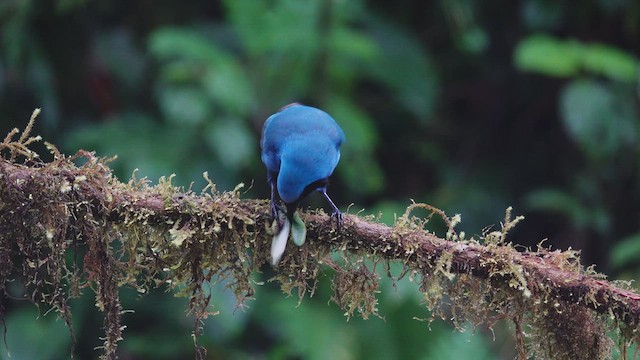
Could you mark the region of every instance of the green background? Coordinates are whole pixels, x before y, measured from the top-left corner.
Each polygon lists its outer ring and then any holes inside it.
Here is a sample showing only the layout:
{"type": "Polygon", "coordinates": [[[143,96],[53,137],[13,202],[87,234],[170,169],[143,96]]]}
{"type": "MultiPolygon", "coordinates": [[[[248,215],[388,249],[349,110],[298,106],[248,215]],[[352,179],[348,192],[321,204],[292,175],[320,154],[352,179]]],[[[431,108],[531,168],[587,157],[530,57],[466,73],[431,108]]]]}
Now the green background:
{"type": "MultiPolygon", "coordinates": [[[[341,209],[380,215],[389,225],[415,199],[464,216],[460,229],[478,235],[486,225],[498,224],[507,205],[527,218],[510,235],[510,240],[531,247],[544,240],[547,247],[581,249],[584,263],[614,278],[635,279],[640,271],[640,73],[640,2],[632,0],[534,0],[512,1],[450,0],[433,1],[289,0],[170,1],[166,0],[1,0],[0,5],[0,131],[6,134],[13,126],[23,127],[35,107],[43,108],[35,131],[69,155],[81,148],[96,151],[99,156],[119,155],[112,165],[117,176],[125,182],[135,170],[155,182],[160,176],[175,173],[177,183],[197,190],[206,185],[201,173],[207,171],[220,190],[231,190],[240,182],[247,184],[246,198],[268,198],[265,171],[259,157],[259,139],[262,122],[281,106],[297,101],[325,109],[342,125],[347,137],[329,192],[341,209]]],[[[413,281],[382,282],[379,308],[382,319],[348,319],[329,301],[331,272],[327,270],[314,297],[301,302],[283,295],[275,284],[256,285],[256,297],[241,310],[223,284],[212,286],[213,302],[220,314],[207,320],[200,343],[207,348],[209,359],[513,359],[514,343],[507,326],[497,325],[493,332],[483,326],[459,334],[447,321],[424,322],[429,316],[413,281]]],[[[186,300],[157,289],[143,296],[125,288],[122,292],[125,330],[119,353],[122,359],[180,359],[193,357],[192,320],[186,313],[186,300]]],[[[71,341],[62,321],[24,301],[1,299],[6,308],[7,342],[12,359],[68,359],[71,341]]],[[[79,359],[93,359],[99,354],[102,319],[90,289],[71,303],[79,359]]],[[[18,281],[9,289],[13,297],[23,296],[18,281]]],[[[323,206],[322,198],[311,196],[306,205],[323,206]]],[[[268,280],[272,270],[264,269],[255,282],[268,280]]],[[[0,358],[8,358],[7,349],[1,344],[0,358]]]]}

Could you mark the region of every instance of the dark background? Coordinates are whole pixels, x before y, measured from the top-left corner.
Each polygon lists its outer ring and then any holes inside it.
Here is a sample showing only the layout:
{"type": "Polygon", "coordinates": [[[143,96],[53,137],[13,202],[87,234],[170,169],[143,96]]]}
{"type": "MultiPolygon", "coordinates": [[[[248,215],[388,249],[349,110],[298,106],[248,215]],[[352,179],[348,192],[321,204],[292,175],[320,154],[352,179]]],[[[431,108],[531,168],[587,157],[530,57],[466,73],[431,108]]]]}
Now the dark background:
{"type": "MultiPolygon", "coordinates": [[[[640,96],[638,62],[640,47],[640,2],[631,0],[552,1],[542,0],[504,1],[456,0],[444,1],[284,0],[278,1],[58,0],[1,0],[0,11],[0,131],[24,126],[34,108],[42,107],[35,131],[70,155],[80,148],[96,151],[99,156],[119,155],[112,165],[118,177],[125,182],[134,170],[153,181],[175,172],[177,184],[200,189],[206,184],[201,174],[206,170],[220,190],[230,190],[242,181],[249,189],[246,198],[267,198],[265,171],[259,157],[259,137],[263,120],[284,105],[296,101],[323,108],[343,126],[347,139],[340,162],[329,191],[341,208],[377,215],[390,225],[412,200],[428,203],[464,217],[459,229],[477,237],[488,224],[497,229],[508,205],[527,218],[510,235],[509,240],[530,247],[542,242],[553,248],[582,250],[583,262],[614,278],[634,279],[640,268],[640,96]]],[[[412,319],[429,317],[414,283],[404,280],[394,289],[386,279],[379,294],[382,319],[346,319],[335,305],[327,303],[331,293],[329,271],[316,295],[297,306],[297,299],[286,298],[273,283],[257,287],[256,298],[245,310],[235,309],[235,298],[221,284],[213,287],[215,305],[221,314],[208,320],[202,340],[212,358],[388,359],[393,358],[454,359],[513,359],[513,342],[506,327],[496,326],[496,341],[485,327],[459,334],[442,320],[430,324],[412,319]]],[[[187,302],[160,289],[142,297],[126,289],[122,294],[127,328],[120,346],[122,359],[176,359],[193,357],[192,320],[185,312],[187,302]]],[[[32,305],[15,301],[8,303],[7,340],[13,359],[68,359],[69,338],[62,322],[32,305]]],[[[72,304],[79,359],[97,358],[102,321],[89,290],[72,304]]],[[[323,206],[322,199],[311,197],[309,206],[323,206]]],[[[266,281],[269,273],[256,275],[256,281],[266,281]]],[[[0,358],[8,357],[2,344],[0,358]]]]}

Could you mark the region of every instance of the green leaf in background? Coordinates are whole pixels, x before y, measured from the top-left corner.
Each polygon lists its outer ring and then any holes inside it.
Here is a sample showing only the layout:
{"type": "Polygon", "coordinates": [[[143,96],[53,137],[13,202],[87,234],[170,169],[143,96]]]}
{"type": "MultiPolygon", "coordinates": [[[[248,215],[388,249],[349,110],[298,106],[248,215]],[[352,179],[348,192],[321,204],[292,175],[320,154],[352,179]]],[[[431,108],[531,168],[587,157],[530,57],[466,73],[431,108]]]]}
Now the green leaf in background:
{"type": "Polygon", "coordinates": [[[388,23],[374,17],[370,17],[368,23],[369,29],[380,50],[380,61],[371,62],[366,70],[371,77],[387,86],[391,89],[393,98],[413,115],[424,123],[428,121],[435,108],[438,90],[438,74],[425,50],[418,41],[388,23]]]}
{"type": "Polygon", "coordinates": [[[185,59],[194,62],[201,62],[205,64],[215,63],[220,58],[229,56],[213,46],[211,41],[197,32],[188,29],[167,27],[155,30],[151,35],[148,41],[148,46],[150,53],[160,61],[170,61],[180,59],[185,59]]]}
{"type": "Polygon", "coordinates": [[[522,70],[537,72],[545,75],[559,77],[566,77],[576,75],[580,69],[581,63],[580,58],[581,54],[581,45],[573,41],[560,41],[550,36],[537,34],[526,38],[519,43],[514,54],[514,61],[517,67],[522,70]]]}
{"type": "MultiPolygon", "coordinates": [[[[277,345],[269,349],[268,359],[288,359],[292,358],[313,359],[366,359],[375,360],[400,359],[491,359],[490,344],[480,332],[461,333],[454,330],[448,324],[435,322],[430,325],[414,317],[429,318],[429,313],[421,303],[422,299],[416,289],[418,285],[409,281],[409,276],[405,276],[398,284],[400,288],[409,287],[399,294],[393,295],[395,289],[388,278],[381,278],[385,291],[379,298],[379,307],[381,318],[373,316],[366,320],[358,317],[347,320],[332,302],[327,306],[327,300],[331,295],[328,278],[321,279],[318,289],[313,298],[297,303],[297,297],[283,298],[280,293],[260,288],[260,297],[263,301],[256,302],[253,312],[256,320],[274,339],[277,345]],[[405,296],[410,291],[411,296],[405,296]]],[[[394,276],[402,273],[402,266],[392,263],[394,276]]]]}
{"type": "MultiPolygon", "coordinates": [[[[146,54],[143,49],[139,48],[132,37],[133,33],[121,28],[100,34],[96,40],[95,49],[95,56],[100,65],[104,65],[110,74],[113,74],[119,84],[122,84],[124,89],[128,92],[135,93],[137,89],[143,86],[147,76],[148,63],[146,54]]],[[[84,2],[84,0],[71,0],[74,1],[84,2]]]]}
{"type": "Polygon", "coordinates": [[[376,216],[380,222],[392,227],[396,219],[404,214],[409,204],[408,200],[404,201],[383,200],[377,202],[373,207],[364,209],[364,214],[376,216]]]}
{"type": "Polygon", "coordinates": [[[376,129],[371,118],[368,114],[344,97],[339,96],[335,96],[330,98],[326,105],[327,111],[333,116],[343,129],[345,133],[349,135],[344,145],[346,148],[357,152],[370,151],[376,147],[379,139],[376,129]]]}
{"type": "MultiPolygon", "coordinates": [[[[182,106],[178,106],[178,111],[171,111],[179,113],[179,109],[189,110],[191,105],[203,115],[207,115],[203,108],[207,106],[207,100],[223,112],[244,115],[249,114],[254,104],[254,99],[252,86],[237,58],[218,46],[214,42],[195,31],[172,28],[164,28],[153,33],[149,40],[149,47],[152,54],[163,63],[161,70],[163,80],[160,84],[190,83],[200,88],[187,93],[179,93],[179,90],[173,90],[184,97],[173,102],[183,102],[182,106]],[[203,93],[198,95],[197,90],[203,93]]],[[[161,97],[159,102],[172,102],[170,97],[161,97]]],[[[172,108],[171,104],[165,106],[172,108]]],[[[161,89],[161,94],[165,91],[161,89]]]]}
{"type": "Polygon", "coordinates": [[[384,179],[379,165],[373,158],[372,154],[378,142],[378,135],[371,118],[354,104],[339,96],[335,96],[330,98],[326,105],[326,109],[338,122],[348,136],[342,150],[342,161],[350,166],[339,166],[339,172],[345,179],[345,183],[351,185],[351,190],[357,193],[374,193],[381,190],[384,184],[384,179]]]}
{"type": "Polygon", "coordinates": [[[30,21],[36,12],[38,7],[36,3],[32,1],[17,1],[15,2],[4,2],[0,4],[0,18],[7,21],[3,25],[3,30],[0,36],[2,40],[1,44],[5,57],[6,65],[10,69],[17,70],[26,63],[25,59],[29,57],[29,52],[33,49],[35,36],[34,31],[30,26],[30,21]]]}
{"type": "Polygon", "coordinates": [[[463,30],[459,36],[457,40],[458,46],[463,50],[470,53],[474,54],[478,54],[484,52],[488,48],[489,42],[489,37],[486,31],[480,26],[474,25],[463,30]]]}
{"type": "Polygon", "coordinates": [[[255,97],[260,99],[262,103],[280,106],[305,96],[312,90],[317,57],[323,41],[320,36],[319,16],[320,1],[316,0],[304,2],[288,0],[270,2],[247,0],[224,1],[234,33],[238,36],[242,53],[247,59],[248,67],[252,69],[250,76],[254,83],[255,97]]]}
{"type": "MultiPolygon", "coordinates": [[[[419,290],[419,279],[409,276],[405,276],[397,280],[403,273],[405,269],[403,264],[399,262],[389,262],[389,272],[395,278],[393,280],[387,276],[382,276],[379,282],[381,291],[379,297],[382,305],[393,307],[398,306],[404,306],[405,303],[421,304],[424,299],[424,295],[419,290]]],[[[404,209],[398,209],[397,216],[401,216],[406,209],[406,205],[404,209]]],[[[388,225],[393,226],[393,220],[388,225]]]]}
{"type": "Polygon", "coordinates": [[[640,64],[638,60],[631,55],[614,47],[601,44],[593,44],[586,46],[583,52],[582,62],[585,70],[598,75],[602,75],[611,79],[628,82],[637,81],[636,77],[640,70],[640,64]]]}
{"type": "Polygon", "coordinates": [[[224,4],[234,29],[239,36],[245,48],[252,57],[274,51],[279,53],[284,51],[296,53],[306,53],[316,50],[319,44],[318,21],[321,1],[315,0],[302,2],[294,0],[273,1],[233,0],[227,0],[224,4]]]}
{"type": "Polygon", "coordinates": [[[377,59],[380,55],[378,45],[368,36],[349,28],[343,27],[334,30],[331,35],[331,49],[335,52],[337,56],[353,58],[365,62],[371,61],[373,59],[377,59]]]}
{"type": "Polygon", "coordinates": [[[192,148],[195,131],[187,127],[161,125],[155,122],[147,115],[135,113],[124,113],[103,123],[87,125],[76,128],[66,135],[66,143],[71,152],[81,149],[91,149],[96,151],[99,156],[109,156],[118,155],[118,159],[111,165],[120,179],[128,179],[134,169],[139,168],[138,178],[148,176],[153,182],[161,176],[168,175],[172,171],[180,174],[180,178],[195,180],[201,178],[202,168],[191,178],[187,177],[191,174],[182,170],[195,165],[199,160],[194,156],[198,153],[192,148]]]}
{"type": "Polygon", "coordinates": [[[629,82],[635,81],[640,67],[638,59],[612,46],[594,43],[582,43],[575,40],[560,40],[544,34],[535,34],[526,38],[519,43],[514,53],[514,61],[517,67],[522,70],[536,72],[549,76],[562,77],[576,76],[582,70],[614,80],[629,82]]]}
{"type": "Polygon", "coordinates": [[[232,169],[240,169],[247,165],[255,155],[255,139],[250,131],[240,118],[230,117],[216,119],[207,126],[205,132],[205,140],[210,149],[215,153],[219,161],[226,167],[232,169]]]}
{"type": "Polygon", "coordinates": [[[568,84],[562,91],[560,101],[560,111],[563,123],[568,133],[582,148],[588,155],[594,158],[609,158],[625,147],[635,142],[637,137],[637,121],[632,111],[625,111],[624,108],[633,105],[621,103],[613,93],[610,87],[605,84],[591,80],[577,80],[568,84]]]}
{"type": "MultiPolygon", "coordinates": [[[[38,13],[39,5],[33,1],[0,1],[0,61],[5,78],[0,80],[0,88],[15,81],[15,75],[20,73],[24,81],[23,86],[27,86],[32,89],[38,107],[46,109],[39,117],[48,128],[52,129],[59,125],[60,117],[60,94],[57,87],[56,68],[48,56],[46,47],[37,40],[38,32],[32,28],[33,17],[38,13]]],[[[4,98],[7,94],[2,94],[4,98]]]]}
{"type": "Polygon", "coordinates": [[[428,360],[432,359],[445,360],[471,359],[478,360],[492,360],[496,358],[487,345],[487,341],[479,334],[476,334],[472,331],[468,330],[462,333],[452,331],[449,336],[441,336],[434,342],[430,345],[428,353],[422,359],[428,360]]]}
{"type": "MultiPolygon", "coordinates": [[[[531,192],[527,195],[525,201],[530,209],[534,210],[558,213],[568,217],[577,229],[592,229],[601,234],[605,234],[609,232],[612,224],[611,214],[600,204],[590,206],[586,205],[574,196],[558,189],[542,189],[531,192]]],[[[584,197],[589,197],[590,192],[584,184],[590,181],[581,179],[576,180],[575,187],[576,191],[584,197]]]]}
{"type": "Polygon", "coordinates": [[[271,332],[281,340],[270,356],[273,359],[288,359],[298,357],[311,360],[316,359],[320,360],[329,359],[357,359],[357,334],[353,327],[346,326],[346,319],[324,303],[315,303],[306,300],[298,305],[296,297],[283,298],[281,294],[275,293],[262,293],[263,298],[269,297],[269,301],[263,302],[269,304],[269,309],[257,308],[254,312],[262,324],[271,332]]]}
{"type": "Polygon", "coordinates": [[[239,115],[245,115],[250,114],[255,105],[252,86],[235,59],[225,59],[225,61],[221,61],[214,67],[207,71],[201,81],[206,93],[214,104],[220,109],[226,112],[239,115]]]}
{"type": "Polygon", "coordinates": [[[327,69],[332,80],[335,84],[336,91],[343,93],[351,91],[356,82],[354,81],[359,76],[361,76],[360,71],[365,67],[380,60],[380,50],[377,44],[367,34],[363,34],[361,30],[356,30],[346,27],[341,27],[333,30],[330,35],[328,47],[332,55],[329,61],[329,65],[327,69]]]}
{"type": "Polygon", "coordinates": [[[526,202],[529,208],[533,210],[547,211],[551,211],[562,214],[571,218],[573,222],[579,227],[587,226],[591,218],[589,210],[574,197],[560,189],[541,189],[529,193],[526,198],[526,202]]]}
{"type": "MultiPolygon", "coordinates": [[[[212,296],[211,299],[211,305],[214,311],[220,311],[217,315],[208,318],[205,322],[205,333],[218,340],[231,342],[241,335],[253,313],[252,302],[249,300],[244,300],[247,302],[246,306],[239,306],[238,300],[231,289],[233,285],[234,280],[230,278],[225,279],[216,279],[215,283],[211,284],[210,292],[212,296]]],[[[261,291],[260,287],[256,287],[256,291],[261,291]]]]}
{"type": "Polygon", "coordinates": [[[42,316],[38,313],[38,309],[30,305],[7,314],[5,321],[7,330],[6,339],[8,349],[5,349],[3,345],[0,349],[0,359],[5,360],[29,360],[33,359],[44,360],[53,360],[69,358],[71,349],[71,338],[63,320],[57,320],[55,311],[46,316],[42,316]],[[40,341],[45,338],[47,341],[40,341]]]}
{"type": "Polygon", "coordinates": [[[212,113],[211,105],[204,92],[193,86],[161,86],[157,92],[157,99],[164,118],[170,122],[180,125],[192,125],[201,124],[208,120],[212,113]]]}
{"type": "Polygon", "coordinates": [[[627,265],[635,263],[636,264],[640,263],[640,233],[636,233],[619,241],[613,248],[609,255],[609,261],[614,268],[620,269],[627,265]]]}
{"type": "Polygon", "coordinates": [[[564,4],[554,1],[537,1],[526,1],[522,4],[521,11],[521,16],[525,23],[529,28],[534,30],[551,29],[555,28],[562,20],[563,10],[564,4]]]}
{"type": "MultiPolygon", "coordinates": [[[[119,357],[135,358],[170,359],[181,358],[181,354],[193,352],[193,340],[187,335],[192,329],[191,318],[183,311],[177,311],[184,308],[186,299],[176,297],[163,289],[152,289],[144,296],[154,296],[154,301],[146,302],[135,290],[126,288],[119,292],[123,307],[128,312],[123,316],[123,320],[127,325],[124,334],[123,340],[119,345],[122,352],[119,357]],[[157,321],[157,314],[162,314],[162,321],[157,321]]],[[[91,306],[88,311],[96,312],[95,306],[91,306]]],[[[95,299],[92,299],[91,305],[95,304],[95,299]]],[[[101,329],[95,329],[99,335],[101,329]]],[[[94,357],[99,356],[97,350],[94,357]]],[[[205,326],[210,324],[206,321],[205,326]]]]}

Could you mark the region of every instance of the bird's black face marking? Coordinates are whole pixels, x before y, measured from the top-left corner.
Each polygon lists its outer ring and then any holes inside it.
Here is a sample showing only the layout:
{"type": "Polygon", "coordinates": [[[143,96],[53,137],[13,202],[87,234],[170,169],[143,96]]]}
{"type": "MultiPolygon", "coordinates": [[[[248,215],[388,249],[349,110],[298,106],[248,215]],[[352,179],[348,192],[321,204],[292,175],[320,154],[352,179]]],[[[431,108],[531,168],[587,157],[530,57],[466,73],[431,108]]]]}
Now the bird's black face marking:
{"type": "Polygon", "coordinates": [[[277,221],[278,229],[282,228],[284,224],[284,219],[279,215],[282,214],[291,221],[296,210],[299,205],[300,201],[314,191],[320,191],[328,201],[332,208],[332,212],[331,219],[335,217],[338,231],[339,231],[343,221],[343,214],[338,209],[328,196],[326,192],[326,188],[329,183],[329,179],[327,178],[316,181],[306,186],[303,192],[298,200],[292,203],[288,203],[282,202],[286,205],[284,208],[279,204],[281,200],[277,193],[275,183],[276,183],[277,173],[275,176],[274,181],[270,181],[271,189],[271,219],[277,221]]]}
{"type": "MultiPolygon", "coordinates": [[[[301,200],[308,196],[311,192],[323,189],[326,189],[329,183],[329,179],[325,178],[314,182],[306,186],[298,201],[289,204],[285,202],[286,209],[286,213],[289,218],[291,217],[297,208],[301,200]]],[[[275,181],[271,183],[271,204],[272,218],[277,219],[277,212],[284,210],[277,204],[280,200],[275,189],[275,181]]]]}
{"type": "Polygon", "coordinates": [[[299,204],[299,200],[295,202],[290,204],[285,203],[286,209],[286,213],[287,217],[291,220],[293,218],[293,214],[294,214],[299,204]]]}
{"type": "Polygon", "coordinates": [[[319,189],[324,188],[326,188],[329,184],[329,180],[330,179],[326,178],[324,179],[318,180],[306,186],[302,193],[300,197],[300,200],[304,198],[312,192],[319,189]]]}

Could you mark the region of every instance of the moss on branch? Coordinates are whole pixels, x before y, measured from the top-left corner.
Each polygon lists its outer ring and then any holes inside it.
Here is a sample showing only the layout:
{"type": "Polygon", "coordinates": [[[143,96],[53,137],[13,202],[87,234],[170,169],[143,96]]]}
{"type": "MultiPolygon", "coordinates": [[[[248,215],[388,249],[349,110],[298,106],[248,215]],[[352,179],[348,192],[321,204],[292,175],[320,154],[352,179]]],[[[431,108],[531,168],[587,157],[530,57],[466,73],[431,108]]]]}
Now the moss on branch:
{"type": "MultiPolygon", "coordinates": [[[[212,182],[200,195],[171,185],[171,177],[161,179],[156,186],[134,178],[124,184],[113,176],[106,160],[84,150],[66,158],[49,144],[54,160],[44,163],[27,146],[38,138],[28,136],[29,127],[17,140],[17,131],[10,133],[0,145],[3,155],[0,161],[0,292],[7,296],[6,287],[11,280],[20,277],[25,285],[25,293],[33,302],[53,307],[71,328],[71,311],[67,301],[88,287],[95,291],[97,303],[104,316],[103,358],[116,358],[117,342],[123,337],[119,289],[125,285],[145,293],[149,287],[168,286],[189,297],[188,307],[194,318],[194,337],[197,357],[203,357],[206,351],[197,344],[202,322],[210,313],[210,294],[202,289],[207,282],[226,277],[240,302],[254,295],[250,275],[269,263],[269,249],[272,236],[267,201],[241,199],[238,191],[218,192],[212,182]],[[81,256],[67,257],[68,252],[81,256]]],[[[391,227],[376,223],[373,219],[347,215],[341,232],[337,233],[325,213],[308,212],[302,215],[308,227],[308,242],[302,247],[289,246],[276,271],[275,278],[286,292],[296,291],[300,297],[315,290],[316,279],[324,266],[335,269],[333,300],[350,315],[377,315],[378,265],[389,267],[391,260],[403,264],[406,274],[418,280],[426,304],[435,316],[451,313],[456,326],[468,321],[475,325],[485,324],[490,327],[497,321],[504,319],[512,323],[520,358],[603,359],[612,357],[612,334],[622,339],[620,345],[636,341],[640,317],[640,297],[624,284],[606,281],[602,276],[583,268],[575,251],[553,251],[542,248],[519,252],[505,240],[508,231],[520,218],[512,219],[508,210],[501,231],[484,234],[480,239],[466,239],[452,230],[458,219],[449,219],[440,211],[427,205],[415,204],[391,227]],[[446,238],[441,238],[425,229],[426,220],[410,217],[411,210],[420,205],[443,217],[450,226],[446,238]]]]}

